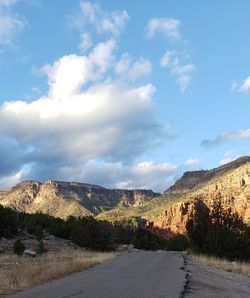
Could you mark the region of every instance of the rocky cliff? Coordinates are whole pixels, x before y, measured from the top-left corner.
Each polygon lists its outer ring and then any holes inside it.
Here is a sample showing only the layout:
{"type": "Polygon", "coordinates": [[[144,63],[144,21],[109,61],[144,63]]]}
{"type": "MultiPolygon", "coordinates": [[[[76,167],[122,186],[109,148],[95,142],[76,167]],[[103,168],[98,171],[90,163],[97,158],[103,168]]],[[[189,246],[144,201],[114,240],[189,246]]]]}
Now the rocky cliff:
{"type": "Polygon", "coordinates": [[[91,215],[95,215],[105,210],[109,210],[117,206],[124,206],[124,207],[141,205],[158,195],[159,195],[150,190],[130,190],[114,189],[110,190],[100,186],[73,182],[62,182],[49,180],[44,183],[40,183],[36,181],[26,181],[21,183],[9,190],[0,192],[0,203],[1,205],[10,207],[20,211],[31,213],[40,212],[48,214],[55,217],[66,218],[71,215],[78,216],[91,215]]]}
{"type": "Polygon", "coordinates": [[[182,177],[175,182],[175,184],[165,191],[165,194],[169,194],[182,195],[196,188],[200,187],[204,184],[215,178],[217,178],[237,168],[246,163],[250,162],[250,157],[246,156],[243,156],[233,161],[219,167],[210,170],[192,171],[185,172],[182,177]]]}
{"type": "Polygon", "coordinates": [[[186,221],[193,210],[195,201],[199,199],[203,200],[209,207],[213,200],[221,200],[225,208],[231,207],[234,210],[240,214],[245,222],[250,223],[250,157],[244,157],[221,167],[208,171],[202,171],[185,173],[181,179],[177,181],[175,185],[165,192],[168,193],[177,193],[178,195],[182,194],[179,198],[167,207],[162,214],[151,223],[151,228],[153,227],[160,230],[169,231],[176,233],[181,233],[185,232],[186,221]]]}
{"type": "Polygon", "coordinates": [[[245,221],[250,223],[250,157],[242,157],[227,164],[211,170],[186,172],[180,179],[160,196],[153,199],[141,206],[126,208],[115,208],[107,212],[101,213],[98,218],[112,221],[117,220],[122,220],[132,218],[141,219],[142,222],[146,222],[147,228],[163,236],[168,236],[174,233],[184,233],[187,219],[192,212],[196,199],[202,199],[209,207],[214,199],[221,199],[225,207],[231,207],[241,215],[245,221]]]}

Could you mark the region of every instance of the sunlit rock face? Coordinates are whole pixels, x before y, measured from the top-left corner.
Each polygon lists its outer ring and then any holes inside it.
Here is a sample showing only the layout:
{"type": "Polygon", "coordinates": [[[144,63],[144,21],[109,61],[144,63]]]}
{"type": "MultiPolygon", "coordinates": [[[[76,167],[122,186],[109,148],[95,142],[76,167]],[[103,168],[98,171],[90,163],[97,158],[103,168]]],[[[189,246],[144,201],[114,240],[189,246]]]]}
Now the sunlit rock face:
{"type": "Polygon", "coordinates": [[[185,226],[188,218],[193,211],[195,201],[199,199],[203,200],[209,208],[214,200],[221,200],[225,208],[231,207],[234,211],[238,212],[246,223],[250,223],[250,157],[242,157],[233,162],[212,170],[206,171],[189,172],[184,174],[176,183],[164,193],[174,193],[178,195],[178,202],[174,203],[170,206],[155,220],[153,225],[159,229],[168,230],[175,233],[185,233],[185,226]]]}
{"type": "Polygon", "coordinates": [[[160,194],[155,193],[151,190],[143,190],[139,189],[133,190],[114,189],[110,190],[100,186],[73,182],[62,182],[49,180],[44,183],[40,183],[35,181],[26,181],[21,183],[9,190],[0,192],[0,205],[7,206],[17,210],[30,213],[41,212],[55,217],[66,218],[69,216],[78,216],[95,215],[105,210],[111,209],[117,206],[136,206],[141,205],[160,194]]]}

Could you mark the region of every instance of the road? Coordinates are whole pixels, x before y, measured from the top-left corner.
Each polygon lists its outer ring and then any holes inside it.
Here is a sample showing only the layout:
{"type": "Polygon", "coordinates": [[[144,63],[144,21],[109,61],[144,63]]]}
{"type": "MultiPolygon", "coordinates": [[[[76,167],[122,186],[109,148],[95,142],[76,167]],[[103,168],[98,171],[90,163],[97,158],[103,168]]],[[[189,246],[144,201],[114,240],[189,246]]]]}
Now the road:
{"type": "Polygon", "coordinates": [[[186,282],[184,267],[184,260],[182,254],[175,252],[170,252],[160,251],[158,252],[136,252],[119,256],[112,260],[82,272],[73,274],[67,277],[59,279],[20,293],[10,296],[17,298],[68,298],[72,297],[77,298],[161,298],[180,298],[186,282]]]}

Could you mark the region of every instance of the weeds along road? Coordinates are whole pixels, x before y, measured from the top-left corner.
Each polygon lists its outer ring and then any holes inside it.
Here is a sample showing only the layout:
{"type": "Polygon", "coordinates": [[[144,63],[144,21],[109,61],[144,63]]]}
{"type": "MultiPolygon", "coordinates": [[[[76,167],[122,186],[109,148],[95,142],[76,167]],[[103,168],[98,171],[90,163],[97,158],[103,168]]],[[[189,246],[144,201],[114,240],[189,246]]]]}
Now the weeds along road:
{"type": "Polygon", "coordinates": [[[73,274],[69,276],[47,283],[26,291],[10,296],[17,298],[68,298],[70,297],[97,298],[162,298],[166,297],[171,298],[177,298],[181,297],[183,291],[186,283],[184,267],[184,261],[183,257],[180,253],[163,251],[155,252],[146,252],[136,252],[119,256],[112,260],[82,272],[73,274]]]}

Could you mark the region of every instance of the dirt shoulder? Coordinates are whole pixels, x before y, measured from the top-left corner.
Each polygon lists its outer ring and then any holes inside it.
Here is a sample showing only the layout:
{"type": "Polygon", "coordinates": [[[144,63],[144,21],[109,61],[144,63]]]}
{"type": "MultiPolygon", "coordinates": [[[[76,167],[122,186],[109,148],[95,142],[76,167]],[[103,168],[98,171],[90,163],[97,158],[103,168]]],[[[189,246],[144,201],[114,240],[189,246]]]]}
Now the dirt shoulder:
{"type": "Polygon", "coordinates": [[[212,267],[201,263],[196,260],[191,256],[187,255],[189,256],[185,256],[186,260],[186,269],[188,281],[186,290],[183,297],[188,298],[215,298],[246,298],[250,297],[250,278],[243,275],[229,272],[212,267]]]}

